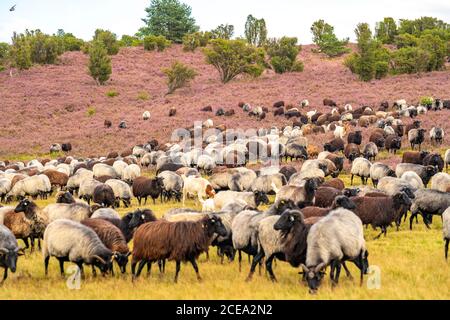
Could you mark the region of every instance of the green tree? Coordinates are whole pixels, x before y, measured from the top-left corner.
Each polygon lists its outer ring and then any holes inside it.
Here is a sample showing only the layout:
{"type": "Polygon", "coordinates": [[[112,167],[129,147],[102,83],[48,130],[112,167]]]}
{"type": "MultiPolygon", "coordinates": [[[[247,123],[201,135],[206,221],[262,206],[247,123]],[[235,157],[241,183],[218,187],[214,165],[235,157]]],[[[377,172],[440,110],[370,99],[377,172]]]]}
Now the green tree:
{"type": "Polygon", "coordinates": [[[174,91],[187,85],[190,81],[194,79],[197,74],[195,70],[181,63],[182,62],[175,61],[170,68],[166,68],[162,70],[167,77],[168,93],[169,94],[173,93],[174,91]]]}
{"type": "Polygon", "coordinates": [[[395,21],[392,17],[386,17],[381,21],[376,23],[375,31],[375,35],[376,39],[380,41],[384,44],[393,44],[396,36],[398,35],[397,25],[395,21]]]}
{"type": "Polygon", "coordinates": [[[156,50],[161,52],[171,45],[171,41],[166,39],[164,36],[159,36],[149,35],[151,36],[146,36],[143,41],[145,50],[152,51],[156,50]]]}
{"type": "Polygon", "coordinates": [[[413,35],[407,33],[403,33],[395,37],[395,43],[397,47],[398,48],[411,47],[415,47],[418,45],[419,41],[419,39],[413,35]]]}
{"type": "Polygon", "coordinates": [[[119,51],[119,44],[117,40],[117,35],[108,30],[98,29],[97,29],[94,34],[93,41],[97,41],[102,43],[106,49],[108,54],[111,55],[116,55],[119,51]]]}
{"type": "Polygon", "coordinates": [[[90,74],[93,77],[97,84],[102,85],[106,83],[110,77],[112,72],[111,59],[108,54],[107,50],[102,42],[98,41],[94,41],[91,46],[89,53],[89,64],[88,66],[90,74]]]}
{"type": "Polygon", "coordinates": [[[137,37],[136,36],[122,35],[122,37],[120,41],[120,45],[126,47],[134,47],[142,45],[143,42],[137,37]]]}
{"type": "Polygon", "coordinates": [[[12,40],[12,46],[10,50],[11,59],[12,61],[12,65],[20,70],[25,70],[31,68],[32,64],[31,55],[31,47],[24,34],[18,34],[14,32],[12,40]]]}
{"type": "Polygon", "coordinates": [[[266,46],[267,53],[270,59],[270,63],[275,72],[279,73],[292,72],[299,72],[303,71],[303,62],[296,60],[297,56],[300,51],[301,47],[297,46],[297,38],[281,37],[283,38],[269,40],[266,46]]]}
{"type": "Polygon", "coordinates": [[[428,52],[430,56],[428,63],[427,71],[440,70],[444,67],[446,57],[448,52],[447,43],[437,36],[430,33],[424,33],[419,39],[418,47],[428,52]]]}
{"type": "Polygon", "coordinates": [[[345,47],[348,43],[349,39],[339,40],[334,33],[334,27],[327,23],[323,20],[316,20],[311,27],[311,31],[313,35],[313,42],[319,46],[319,50],[325,54],[330,57],[335,57],[349,52],[349,49],[345,47]]]}
{"type": "Polygon", "coordinates": [[[234,26],[232,25],[226,24],[222,24],[218,26],[218,27],[211,31],[213,38],[218,38],[227,39],[227,40],[232,38],[234,33],[234,26]]]}
{"type": "Polygon", "coordinates": [[[248,43],[255,46],[259,47],[264,45],[267,39],[267,33],[268,35],[266,24],[264,19],[258,19],[249,14],[245,26],[245,37],[248,43]]]}
{"type": "Polygon", "coordinates": [[[200,30],[191,14],[191,7],[177,0],[151,0],[150,6],[145,9],[147,13],[147,17],[142,19],[146,26],[140,29],[137,35],[142,38],[149,35],[154,35],[158,36],[161,35],[176,43],[182,43],[183,36],[186,34],[195,32],[200,30]]]}
{"type": "Polygon", "coordinates": [[[31,59],[33,63],[42,64],[54,64],[59,54],[64,53],[64,48],[60,46],[56,38],[45,34],[37,30],[36,32],[32,32],[29,34],[27,36],[31,49],[31,59]]]}
{"type": "Polygon", "coordinates": [[[409,73],[418,73],[427,71],[428,65],[430,58],[430,54],[425,50],[421,49],[417,47],[404,47],[397,50],[392,53],[392,59],[391,63],[392,69],[392,73],[396,74],[409,73]]]}
{"type": "Polygon", "coordinates": [[[255,77],[260,76],[264,70],[264,61],[265,53],[262,48],[257,48],[247,43],[243,40],[214,39],[210,41],[211,46],[204,48],[207,63],[213,65],[218,70],[222,82],[227,83],[236,77],[241,74],[248,74],[255,77]]]}
{"type": "Polygon", "coordinates": [[[4,70],[8,62],[9,58],[10,47],[9,44],[0,42],[0,72],[4,70]]]}

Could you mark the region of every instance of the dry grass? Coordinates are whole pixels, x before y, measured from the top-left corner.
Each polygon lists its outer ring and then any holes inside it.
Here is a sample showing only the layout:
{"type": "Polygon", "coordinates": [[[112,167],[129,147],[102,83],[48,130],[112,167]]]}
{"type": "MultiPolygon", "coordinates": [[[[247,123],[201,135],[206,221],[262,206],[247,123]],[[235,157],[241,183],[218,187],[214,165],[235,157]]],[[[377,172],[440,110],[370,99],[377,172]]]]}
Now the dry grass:
{"type": "MultiPolygon", "coordinates": [[[[20,258],[16,274],[12,274],[1,289],[1,299],[450,299],[450,264],[444,260],[442,234],[442,225],[440,219],[435,219],[431,230],[427,230],[419,219],[420,223],[414,226],[414,231],[408,231],[406,223],[398,233],[393,228],[389,229],[387,237],[379,240],[372,240],[377,233],[369,228],[365,232],[368,249],[370,253],[369,259],[371,266],[378,266],[381,271],[381,287],[377,289],[368,289],[367,279],[361,288],[356,280],[349,280],[343,273],[339,287],[332,289],[328,277],[325,281],[318,294],[313,296],[309,294],[306,285],[300,282],[298,270],[279,260],[273,268],[278,278],[279,283],[272,283],[264,274],[255,276],[252,282],[246,284],[245,279],[250,266],[244,256],[243,271],[239,274],[237,261],[221,265],[213,247],[210,251],[210,260],[206,261],[205,255],[200,256],[199,266],[203,281],[199,284],[190,265],[182,265],[179,283],[173,284],[174,263],[168,262],[165,276],[160,276],[155,265],[154,272],[149,279],[145,275],[133,284],[130,275],[117,275],[113,278],[93,277],[90,268],[86,268],[87,278],[81,284],[81,290],[70,290],[66,285],[66,279],[60,278],[57,260],[50,259],[50,273],[48,278],[44,277],[43,259],[39,252],[20,258]]],[[[182,205],[173,203],[167,204],[148,205],[160,217],[168,210],[182,205]]],[[[55,200],[50,199],[37,202],[41,207],[55,200]]],[[[350,265],[351,272],[357,278],[358,274],[356,266],[350,265]]],[[[129,210],[121,208],[119,213],[123,214],[129,210]]],[[[347,185],[350,179],[346,174],[344,178],[347,185]]],[[[189,207],[195,207],[195,202],[188,202],[189,207]]],[[[66,262],[66,273],[71,264],[66,262]]],[[[137,207],[137,203],[133,201],[133,209],[137,207]]]]}

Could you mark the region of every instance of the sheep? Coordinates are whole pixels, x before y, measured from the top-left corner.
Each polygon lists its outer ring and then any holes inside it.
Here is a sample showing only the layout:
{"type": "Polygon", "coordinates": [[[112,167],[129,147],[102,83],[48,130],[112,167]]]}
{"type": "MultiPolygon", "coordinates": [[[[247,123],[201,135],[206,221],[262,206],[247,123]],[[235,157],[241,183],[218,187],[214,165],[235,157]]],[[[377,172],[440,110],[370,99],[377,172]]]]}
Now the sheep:
{"type": "Polygon", "coordinates": [[[46,170],[42,173],[45,175],[49,178],[51,186],[54,187],[58,187],[61,189],[65,188],[67,184],[69,177],[66,173],[59,172],[54,170],[46,170]]]}
{"type": "Polygon", "coordinates": [[[158,177],[151,179],[141,176],[134,179],[132,186],[132,193],[137,199],[140,206],[143,198],[145,200],[144,204],[148,203],[147,202],[147,198],[150,196],[153,200],[153,204],[156,204],[156,199],[161,196],[161,203],[162,201],[163,187],[164,187],[163,183],[162,178],[158,177]]]}
{"type": "Polygon", "coordinates": [[[363,157],[370,161],[371,160],[373,160],[373,162],[378,154],[378,148],[376,144],[372,142],[370,142],[366,144],[363,150],[363,157]]]}
{"type": "Polygon", "coordinates": [[[320,186],[316,191],[314,197],[314,206],[324,208],[331,207],[335,199],[339,196],[344,195],[348,197],[356,196],[358,192],[358,189],[346,189],[340,190],[332,187],[320,186]]]}
{"type": "Polygon", "coordinates": [[[384,148],[385,144],[385,137],[381,134],[377,132],[375,132],[371,134],[369,138],[369,142],[373,142],[377,147],[379,149],[380,149],[384,148]]]}
{"type": "Polygon", "coordinates": [[[334,131],[334,137],[337,138],[343,139],[347,133],[347,129],[346,127],[336,126],[335,130],[334,131]]]}
{"type": "Polygon", "coordinates": [[[308,107],[310,104],[308,100],[306,99],[305,99],[300,102],[300,106],[303,108],[308,107]]]}
{"type": "Polygon", "coordinates": [[[114,169],[116,173],[119,177],[123,177],[122,176],[124,170],[128,165],[127,163],[122,160],[115,160],[112,166],[114,169]]]}
{"type": "Polygon", "coordinates": [[[50,152],[51,154],[58,153],[62,151],[61,145],[57,143],[50,145],[50,152]]]}
{"type": "Polygon", "coordinates": [[[80,270],[82,278],[84,278],[84,273],[83,264],[93,265],[99,268],[104,275],[111,267],[111,259],[113,254],[102,242],[96,233],[92,229],[77,222],[65,219],[60,219],[49,224],[44,234],[44,242],[43,253],[44,259],[45,275],[48,276],[48,266],[50,257],[53,256],[59,259],[61,276],[64,276],[64,262],[68,261],[76,263],[80,270]]]}
{"type": "Polygon", "coordinates": [[[159,173],[157,177],[161,179],[162,179],[163,185],[163,196],[166,201],[170,200],[174,196],[176,200],[180,202],[181,201],[181,197],[183,186],[183,181],[181,177],[177,174],[170,171],[164,171],[160,173],[159,173]]]}
{"type": "Polygon", "coordinates": [[[417,144],[419,148],[419,151],[421,151],[421,144],[424,142],[426,129],[410,129],[412,130],[408,131],[408,140],[411,145],[411,149],[414,150],[414,148],[417,144]]]}
{"type": "Polygon", "coordinates": [[[424,185],[422,179],[418,176],[416,172],[410,171],[405,171],[400,178],[406,181],[416,189],[423,189],[424,187],[424,185]]]}
{"type": "Polygon", "coordinates": [[[305,147],[297,143],[290,143],[286,145],[285,155],[286,162],[289,157],[292,162],[293,159],[298,160],[298,159],[302,159],[306,160],[308,158],[308,154],[305,147]]]}
{"type": "Polygon", "coordinates": [[[32,234],[32,224],[31,220],[26,217],[25,213],[21,212],[16,213],[14,208],[10,208],[12,209],[2,211],[3,219],[3,225],[7,227],[14,235],[16,239],[21,239],[25,244],[25,248],[28,249],[29,247],[29,241],[28,241],[32,234]]]}
{"type": "Polygon", "coordinates": [[[267,196],[264,192],[257,191],[253,192],[247,192],[225,191],[219,191],[214,197],[214,204],[216,210],[221,210],[224,206],[232,201],[237,201],[244,202],[248,206],[255,209],[261,204],[268,204],[269,200],[267,196]]]}
{"type": "Polygon", "coordinates": [[[318,185],[317,181],[313,179],[306,179],[304,186],[296,186],[290,185],[284,186],[280,188],[276,188],[276,196],[275,203],[279,203],[281,201],[292,201],[298,208],[302,208],[308,205],[312,204],[318,185]]]}
{"type": "Polygon", "coordinates": [[[56,197],[56,203],[64,203],[68,204],[75,203],[76,201],[72,194],[69,192],[65,192],[61,191],[57,193],[55,199],[56,197]]]}
{"type": "Polygon", "coordinates": [[[0,198],[1,202],[5,202],[6,197],[9,192],[10,192],[11,188],[11,182],[10,180],[5,178],[1,178],[0,181],[0,198]]]}
{"type": "Polygon", "coordinates": [[[12,232],[5,226],[0,224],[0,267],[4,268],[4,273],[2,281],[0,283],[0,287],[8,277],[8,270],[11,270],[11,272],[15,273],[17,268],[17,264],[18,256],[24,254],[20,250],[16,239],[12,232]]]}
{"type": "Polygon", "coordinates": [[[446,169],[446,171],[448,171],[448,167],[450,163],[450,149],[447,149],[444,156],[444,161],[446,169]]]}
{"type": "Polygon", "coordinates": [[[423,159],[430,153],[426,151],[417,152],[413,151],[405,151],[402,156],[402,163],[407,163],[423,165],[423,159]]]}
{"type": "Polygon", "coordinates": [[[198,157],[197,164],[197,168],[200,170],[204,170],[202,171],[209,175],[216,166],[216,164],[214,160],[211,156],[203,154],[198,157]]]}
{"type": "Polygon", "coordinates": [[[344,183],[341,179],[337,178],[333,178],[333,179],[328,180],[324,182],[321,186],[326,187],[332,187],[339,190],[343,190],[345,188],[345,184],[344,183]]]}
{"type": "Polygon", "coordinates": [[[61,219],[67,219],[79,222],[90,217],[92,213],[90,207],[85,203],[81,202],[77,202],[72,204],[65,204],[61,203],[55,204],[51,204],[45,207],[41,212],[48,218],[48,222],[50,223],[56,220],[61,219]]]}
{"type": "Polygon", "coordinates": [[[440,172],[438,173],[432,177],[431,182],[431,189],[440,191],[445,192],[450,192],[450,174],[440,172]]]}
{"type": "MultiPolygon", "coordinates": [[[[128,257],[130,253],[127,243],[120,229],[113,224],[105,220],[92,218],[81,221],[81,225],[82,224],[90,228],[95,232],[102,242],[108,249],[112,251],[112,259],[116,261],[122,273],[126,273],[126,266],[128,262],[128,257]]],[[[111,271],[114,276],[112,264],[111,265],[111,271]]],[[[95,271],[94,267],[92,271],[95,271]]]]}
{"type": "Polygon", "coordinates": [[[288,182],[293,174],[297,173],[297,171],[294,167],[290,166],[285,166],[281,168],[280,169],[279,173],[283,174],[285,177],[288,182]]]}
{"type": "Polygon", "coordinates": [[[414,218],[420,213],[427,228],[430,229],[429,224],[432,223],[432,215],[441,215],[450,205],[450,193],[446,192],[442,192],[437,190],[420,189],[414,192],[415,197],[411,206],[410,229],[412,231],[412,222],[414,218]]]}
{"type": "Polygon", "coordinates": [[[428,154],[424,157],[423,161],[423,165],[426,166],[434,166],[440,172],[442,172],[444,168],[444,160],[438,153],[434,153],[432,154],[428,154]]]}
{"type": "Polygon", "coordinates": [[[120,214],[119,216],[118,212],[113,209],[109,208],[100,208],[95,210],[92,210],[93,212],[90,218],[95,219],[95,218],[110,219],[120,219],[120,214]]]}
{"type": "Polygon", "coordinates": [[[275,188],[281,188],[282,186],[287,184],[287,182],[285,176],[280,173],[275,174],[267,175],[262,175],[256,178],[253,183],[252,187],[252,191],[254,192],[258,191],[267,194],[272,192],[276,193],[275,188]]]}
{"type": "Polygon", "coordinates": [[[368,252],[366,248],[361,220],[352,212],[346,209],[339,208],[331,212],[312,226],[307,237],[307,251],[306,264],[301,264],[303,271],[311,293],[316,292],[320,285],[324,274],[324,269],[331,264],[331,279],[334,286],[338,283],[341,265],[346,260],[352,261],[357,265],[360,270],[360,283],[362,286],[363,275],[367,273],[368,265],[368,252]]]}
{"type": "Polygon", "coordinates": [[[109,120],[104,120],[104,127],[107,128],[111,128],[112,126],[112,122],[109,120]]]}
{"type": "MultiPolygon", "coordinates": [[[[339,172],[343,170],[344,162],[344,157],[336,155],[336,154],[331,153],[327,155],[325,159],[330,160],[335,166],[337,171],[339,171],[339,172]]],[[[335,172],[333,173],[337,174],[337,172],[335,172]]],[[[329,167],[330,169],[330,166],[329,167]]]]}
{"type": "Polygon", "coordinates": [[[184,175],[182,175],[183,183],[183,198],[182,202],[184,207],[185,200],[188,195],[194,196],[197,195],[199,200],[203,200],[203,198],[207,198],[214,197],[215,192],[208,180],[200,177],[191,176],[187,177],[184,175]]]}
{"type": "Polygon", "coordinates": [[[361,156],[361,153],[358,145],[352,143],[348,143],[345,147],[344,152],[345,157],[351,162],[352,162],[357,158],[361,156]]]}
{"type": "Polygon", "coordinates": [[[379,180],[384,177],[388,176],[393,177],[395,176],[395,171],[393,170],[388,166],[384,164],[380,163],[374,163],[370,168],[370,177],[372,181],[374,187],[376,188],[379,180]]]}
{"type": "Polygon", "coordinates": [[[29,199],[24,199],[18,204],[14,210],[15,213],[24,213],[26,218],[30,220],[31,226],[31,231],[30,235],[31,245],[31,250],[33,253],[34,249],[35,239],[39,240],[38,241],[38,248],[41,249],[41,244],[40,240],[43,239],[43,235],[46,228],[49,223],[49,218],[46,213],[44,213],[34,202],[27,200],[29,199]]]}
{"type": "Polygon", "coordinates": [[[361,179],[363,185],[367,184],[367,181],[370,176],[370,170],[372,165],[370,161],[364,158],[360,157],[355,159],[352,165],[351,172],[351,185],[353,185],[353,179],[354,175],[359,176],[361,179]]]}
{"type": "MultiPolygon", "coordinates": [[[[329,207],[324,207],[310,206],[302,208],[302,212],[305,218],[318,217],[323,217],[327,215],[331,211],[337,208],[342,208],[352,210],[356,207],[352,200],[348,197],[344,195],[337,195],[333,200],[329,207]]],[[[356,192],[358,190],[355,190],[355,194],[356,192]]]]}
{"type": "Polygon", "coordinates": [[[379,191],[384,192],[389,196],[393,196],[398,193],[405,192],[411,200],[415,198],[414,193],[416,190],[410,183],[406,181],[399,178],[391,177],[383,177],[378,183],[377,188],[379,191]]]}
{"type": "Polygon", "coordinates": [[[102,163],[98,163],[94,165],[92,170],[93,172],[93,177],[108,176],[110,176],[114,178],[117,178],[117,173],[113,167],[102,163]]]}
{"type": "Polygon", "coordinates": [[[395,174],[399,178],[402,176],[404,172],[411,171],[415,172],[422,180],[424,185],[427,186],[428,183],[432,177],[434,175],[437,173],[437,169],[433,166],[425,166],[414,164],[405,163],[401,163],[396,166],[395,174]]]}
{"type": "Polygon", "coordinates": [[[116,200],[115,203],[115,207],[120,207],[120,202],[121,200],[126,208],[131,205],[131,199],[133,196],[130,186],[126,183],[120,180],[114,179],[110,179],[105,182],[105,184],[109,186],[113,190],[114,196],[116,200]]]}
{"type": "Polygon", "coordinates": [[[39,195],[41,199],[45,199],[47,196],[47,194],[51,192],[51,185],[50,181],[47,176],[43,175],[36,175],[34,176],[28,177],[24,179],[19,181],[13,186],[9,192],[6,197],[8,202],[14,198],[21,199],[26,196],[30,196],[35,200],[39,195]]]}
{"type": "Polygon", "coordinates": [[[122,180],[130,184],[132,184],[135,179],[140,176],[141,176],[141,171],[139,166],[135,164],[131,164],[124,168],[123,172],[122,173],[122,180]]]}
{"type": "Polygon", "coordinates": [[[344,151],[344,147],[345,143],[341,138],[335,138],[329,142],[324,144],[324,150],[326,151],[333,152],[340,151],[344,151]]]}
{"type": "Polygon", "coordinates": [[[387,136],[385,142],[385,147],[386,149],[390,154],[391,150],[395,155],[396,153],[396,151],[401,149],[401,139],[399,136],[392,134],[387,136]]]}
{"type": "Polygon", "coordinates": [[[201,253],[207,251],[213,236],[215,233],[221,236],[226,236],[227,232],[220,218],[214,216],[207,216],[200,221],[192,222],[169,222],[162,220],[140,226],[136,231],[133,240],[134,245],[132,262],[131,267],[134,280],[138,278],[145,264],[167,259],[176,261],[176,269],[174,281],[176,283],[178,279],[181,263],[189,261],[192,265],[200,282],[201,279],[196,260],[201,253]],[[139,261],[140,263],[136,272],[136,265],[139,261]]]}
{"type": "Polygon", "coordinates": [[[89,204],[93,197],[94,191],[96,187],[102,184],[102,183],[96,180],[92,179],[86,179],[81,182],[79,186],[78,195],[79,198],[84,200],[89,204]]]}
{"type": "Polygon", "coordinates": [[[69,178],[66,186],[69,192],[74,193],[75,191],[78,192],[81,182],[86,180],[93,179],[93,172],[89,170],[82,168],[75,172],[74,175],[69,178]]]}
{"type": "Polygon", "coordinates": [[[350,199],[355,203],[356,207],[353,211],[361,220],[364,225],[371,225],[375,231],[376,227],[381,227],[381,233],[374,238],[377,239],[384,233],[385,237],[387,234],[387,227],[396,221],[397,227],[401,218],[405,212],[411,205],[411,200],[405,193],[401,192],[391,197],[390,196],[384,197],[369,197],[365,196],[361,197],[354,197],[350,199]]]}
{"type": "Polygon", "coordinates": [[[362,131],[354,131],[356,132],[351,132],[348,134],[347,141],[349,144],[352,143],[353,143],[359,146],[362,142],[362,131]]]}
{"type": "Polygon", "coordinates": [[[169,117],[174,117],[176,115],[177,111],[178,110],[174,107],[171,107],[169,111],[169,117]]]}
{"type": "Polygon", "coordinates": [[[118,127],[120,128],[118,129],[126,129],[128,128],[127,123],[127,122],[123,120],[121,121],[120,122],[118,127]]]}
{"type": "Polygon", "coordinates": [[[443,129],[438,127],[432,127],[429,134],[430,136],[431,143],[437,145],[442,145],[442,141],[444,137],[445,134],[443,129]]]}
{"type": "Polygon", "coordinates": [[[323,104],[324,106],[337,107],[337,106],[336,102],[330,99],[327,98],[323,100],[323,104]]]}
{"type": "Polygon", "coordinates": [[[412,129],[419,129],[421,125],[421,121],[415,120],[417,121],[413,121],[413,123],[409,124],[405,127],[405,132],[407,133],[412,129]]]}
{"type": "Polygon", "coordinates": [[[151,115],[149,111],[145,111],[142,116],[142,118],[145,122],[146,121],[150,119],[151,115]]]}
{"type": "Polygon", "coordinates": [[[232,191],[244,191],[244,190],[248,191],[252,190],[252,186],[257,177],[256,173],[252,170],[244,168],[237,168],[229,179],[228,182],[228,188],[232,191]]]}
{"type": "Polygon", "coordinates": [[[60,145],[62,146],[61,147],[62,151],[67,153],[68,152],[72,151],[72,144],[70,143],[64,143],[60,145]]]}
{"type": "MultiPolygon", "coordinates": [[[[443,235],[445,243],[444,248],[445,257],[446,261],[448,258],[448,251],[450,239],[450,207],[446,209],[442,215],[443,221],[443,235]]],[[[0,246],[1,248],[1,244],[0,246]]]]}

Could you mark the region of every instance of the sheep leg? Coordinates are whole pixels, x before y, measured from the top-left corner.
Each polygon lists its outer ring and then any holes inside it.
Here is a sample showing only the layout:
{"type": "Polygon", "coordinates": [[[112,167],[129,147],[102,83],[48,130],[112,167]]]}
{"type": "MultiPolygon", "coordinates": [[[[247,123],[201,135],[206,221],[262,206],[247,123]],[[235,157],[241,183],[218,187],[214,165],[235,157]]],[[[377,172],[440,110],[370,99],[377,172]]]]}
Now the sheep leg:
{"type": "Polygon", "coordinates": [[[345,262],[343,262],[342,265],[346,273],[346,276],[351,279],[353,279],[353,277],[350,272],[348,268],[349,267],[347,267],[345,262]]]}
{"type": "Polygon", "coordinates": [[[147,261],[147,277],[150,277],[151,273],[151,269],[152,263],[151,261],[147,261]]]}
{"type": "Polygon", "coordinates": [[[264,256],[264,251],[263,253],[262,250],[256,254],[253,258],[253,259],[250,270],[249,274],[246,280],[247,282],[251,280],[255,271],[257,263],[258,264],[259,264],[264,256]]]}
{"type": "Polygon", "coordinates": [[[61,277],[64,277],[65,274],[64,269],[64,260],[62,259],[58,259],[59,261],[60,271],[61,277]]]}
{"type": "Polygon", "coordinates": [[[148,262],[145,260],[143,260],[139,262],[138,270],[137,271],[134,277],[134,278],[138,278],[140,275],[142,271],[142,270],[146,264],[148,262]]]}
{"type": "Polygon", "coordinates": [[[277,280],[274,274],[272,267],[272,263],[275,257],[276,256],[272,255],[266,260],[266,269],[270,276],[270,278],[273,282],[277,282],[277,280]]]}
{"type": "Polygon", "coordinates": [[[336,271],[334,281],[332,283],[332,287],[337,286],[338,282],[339,282],[339,278],[341,270],[341,263],[338,261],[337,260],[335,267],[336,271]]]}
{"type": "Polygon", "coordinates": [[[353,185],[353,180],[354,176],[352,173],[351,178],[351,185],[353,185]]]}
{"type": "Polygon", "coordinates": [[[445,254],[445,259],[448,260],[448,251],[450,239],[446,239],[445,242],[444,252],[445,254]]]}
{"type": "Polygon", "coordinates": [[[374,239],[375,240],[379,239],[384,232],[385,234],[385,227],[380,227],[381,229],[380,235],[379,233],[374,239]]]}
{"type": "Polygon", "coordinates": [[[161,260],[158,260],[158,265],[160,273],[161,274],[165,273],[165,259],[161,260]]]}
{"type": "Polygon", "coordinates": [[[239,268],[239,272],[241,272],[242,255],[242,254],[241,250],[238,250],[238,258],[239,268]]]}
{"type": "Polygon", "coordinates": [[[46,256],[44,260],[45,274],[45,276],[48,276],[48,268],[50,256],[46,256]]]}
{"type": "Polygon", "coordinates": [[[83,262],[81,261],[76,263],[78,267],[80,270],[81,279],[83,279],[84,281],[85,277],[83,265],[83,262]]]}
{"type": "Polygon", "coordinates": [[[198,265],[197,264],[195,258],[191,258],[193,259],[190,259],[190,261],[196,273],[196,274],[198,281],[202,281],[202,279],[199,273],[198,265]]]}
{"type": "Polygon", "coordinates": [[[412,225],[414,217],[417,216],[417,212],[413,212],[411,213],[410,222],[410,230],[412,230],[412,225]]]}
{"type": "Polygon", "coordinates": [[[176,271],[174,281],[176,283],[178,282],[178,278],[181,266],[181,263],[178,259],[176,262],[176,271]]]}
{"type": "Polygon", "coordinates": [[[29,246],[28,238],[23,238],[25,239],[22,239],[25,245],[25,249],[27,249],[31,246],[29,246]]]}

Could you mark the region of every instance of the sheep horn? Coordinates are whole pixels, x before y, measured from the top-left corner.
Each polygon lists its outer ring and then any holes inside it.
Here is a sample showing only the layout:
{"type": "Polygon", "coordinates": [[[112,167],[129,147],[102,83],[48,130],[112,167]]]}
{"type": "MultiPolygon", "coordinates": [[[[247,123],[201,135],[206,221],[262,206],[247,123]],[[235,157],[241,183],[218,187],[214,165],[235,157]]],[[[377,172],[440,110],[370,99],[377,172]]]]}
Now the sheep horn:
{"type": "Polygon", "coordinates": [[[316,266],[315,271],[316,273],[319,272],[326,267],[326,263],[323,262],[321,263],[320,264],[316,266]]]}
{"type": "Polygon", "coordinates": [[[303,270],[304,274],[305,273],[309,272],[309,270],[307,266],[303,264],[301,264],[301,266],[303,270]]]}
{"type": "Polygon", "coordinates": [[[9,253],[9,250],[6,248],[0,248],[0,254],[4,254],[9,253]]]}
{"type": "Polygon", "coordinates": [[[98,259],[101,263],[106,264],[105,260],[98,256],[99,255],[94,255],[93,258],[98,259]]]}

